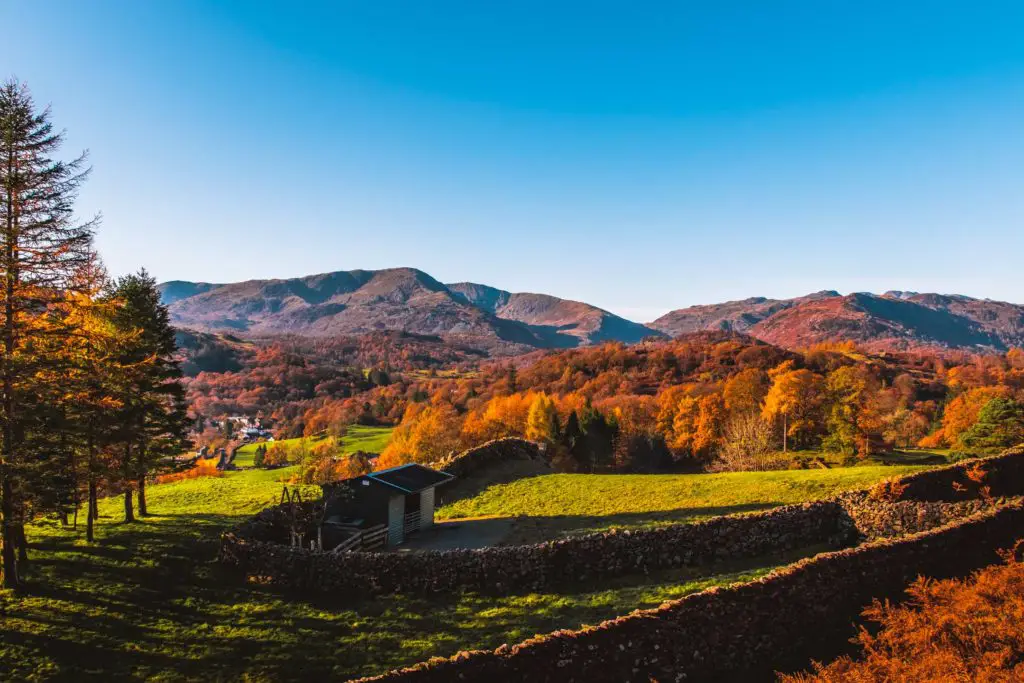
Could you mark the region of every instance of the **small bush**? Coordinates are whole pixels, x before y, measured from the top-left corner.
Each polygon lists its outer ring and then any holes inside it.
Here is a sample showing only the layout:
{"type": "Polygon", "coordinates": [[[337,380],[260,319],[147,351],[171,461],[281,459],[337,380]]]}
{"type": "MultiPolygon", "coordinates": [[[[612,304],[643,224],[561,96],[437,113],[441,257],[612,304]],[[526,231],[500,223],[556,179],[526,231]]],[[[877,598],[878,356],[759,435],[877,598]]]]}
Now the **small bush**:
{"type": "Polygon", "coordinates": [[[871,499],[882,502],[887,502],[891,503],[899,501],[901,497],[908,485],[892,479],[879,482],[872,487],[869,492],[871,499]]]}
{"type": "Polygon", "coordinates": [[[843,657],[828,665],[814,664],[814,672],[780,677],[782,683],[866,683],[870,681],[899,681],[909,683],[937,681],[1024,681],[1024,565],[1019,560],[1019,541],[1014,556],[1007,556],[1007,563],[986,568],[969,580],[935,581],[920,577],[908,590],[910,601],[901,607],[877,602],[863,614],[882,627],[876,636],[863,627],[857,639],[864,652],[859,659],[843,657]]]}
{"type": "Polygon", "coordinates": [[[217,459],[199,459],[194,466],[188,470],[158,476],[155,481],[159,484],[163,484],[190,479],[194,479],[204,477],[222,477],[224,473],[217,469],[217,459]]]}

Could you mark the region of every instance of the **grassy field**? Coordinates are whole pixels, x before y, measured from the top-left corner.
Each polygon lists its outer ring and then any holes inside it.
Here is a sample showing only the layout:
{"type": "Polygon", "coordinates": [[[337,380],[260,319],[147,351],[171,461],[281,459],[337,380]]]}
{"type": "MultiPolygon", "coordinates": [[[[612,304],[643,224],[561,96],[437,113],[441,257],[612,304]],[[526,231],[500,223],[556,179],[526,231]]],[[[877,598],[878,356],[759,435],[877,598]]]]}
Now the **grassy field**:
{"type": "Polygon", "coordinates": [[[877,465],[844,468],[740,473],[660,475],[550,474],[491,486],[478,495],[443,506],[437,513],[439,520],[489,516],[522,516],[507,543],[530,542],[566,535],[619,527],[627,528],[696,520],[718,515],[753,511],[823,498],[840,491],[866,487],[880,480],[918,470],[919,466],[888,466],[877,465]]]}
{"type": "MultiPolygon", "coordinates": [[[[380,453],[387,445],[393,431],[393,427],[380,427],[353,425],[348,427],[346,435],[342,440],[342,448],[345,453],[360,451],[372,453],[380,453]]],[[[239,467],[252,467],[256,448],[260,444],[252,443],[240,447],[236,453],[234,464],[239,467]]],[[[281,440],[277,442],[293,448],[301,447],[304,443],[308,446],[314,445],[326,437],[312,437],[307,439],[298,438],[281,440]]]]}
{"type": "MultiPolygon", "coordinates": [[[[0,680],[147,680],[258,681],[344,679],[466,649],[489,648],[560,628],[575,628],[709,587],[752,578],[820,548],[702,571],[674,571],[622,579],[560,592],[492,597],[472,593],[427,599],[391,596],[354,604],[339,604],[328,598],[284,595],[263,587],[243,584],[238,577],[223,570],[215,561],[219,532],[279,498],[281,482],[293,473],[289,469],[233,471],[221,478],[196,479],[148,488],[151,517],[132,525],[120,524],[121,500],[102,500],[97,544],[86,546],[80,533],[47,522],[31,526],[32,559],[26,597],[0,592],[0,680]]],[[[666,491],[657,488],[656,499],[665,501],[666,491]]]]}

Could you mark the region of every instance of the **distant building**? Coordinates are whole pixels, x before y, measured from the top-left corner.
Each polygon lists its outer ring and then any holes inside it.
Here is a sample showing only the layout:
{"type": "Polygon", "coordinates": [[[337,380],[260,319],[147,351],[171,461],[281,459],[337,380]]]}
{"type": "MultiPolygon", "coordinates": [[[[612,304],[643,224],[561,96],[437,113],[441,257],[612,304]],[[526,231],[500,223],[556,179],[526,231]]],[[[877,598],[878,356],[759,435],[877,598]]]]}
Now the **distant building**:
{"type": "Polygon", "coordinates": [[[368,528],[386,524],[389,547],[400,545],[407,535],[434,525],[435,488],[454,479],[452,475],[413,463],[374,472],[358,477],[323,485],[324,498],[329,501],[325,516],[325,521],[356,528],[368,528]],[[351,496],[334,496],[336,489],[343,486],[350,490],[351,496]]]}

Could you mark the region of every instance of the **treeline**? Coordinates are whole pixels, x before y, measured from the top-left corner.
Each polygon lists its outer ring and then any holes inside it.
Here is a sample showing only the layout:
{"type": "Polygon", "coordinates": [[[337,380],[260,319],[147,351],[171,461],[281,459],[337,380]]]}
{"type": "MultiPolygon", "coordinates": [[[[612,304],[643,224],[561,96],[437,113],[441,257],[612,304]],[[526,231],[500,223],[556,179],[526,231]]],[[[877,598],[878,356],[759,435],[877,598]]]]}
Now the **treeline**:
{"type": "Polygon", "coordinates": [[[748,338],[719,334],[704,334],[681,340],[628,347],[612,344],[590,349],[546,355],[524,367],[490,366],[472,378],[438,384],[427,397],[406,403],[404,417],[378,466],[388,466],[414,460],[428,462],[495,437],[520,436],[547,443],[557,462],[570,471],[650,471],[672,467],[699,469],[763,469],[787,464],[776,452],[817,448],[855,458],[901,447],[947,447],[972,452],[998,449],[1024,440],[1024,351],[984,355],[866,354],[850,343],[819,346],[801,353],[788,352],[748,338]]]}
{"type": "Polygon", "coordinates": [[[211,419],[227,415],[254,415],[261,413],[267,416],[289,436],[303,436],[306,422],[393,424],[401,419],[403,407],[393,413],[394,401],[364,405],[364,401],[347,401],[374,389],[398,382],[405,386],[445,368],[473,365],[483,357],[483,352],[443,342],[440,338],[390,331],[359,336],[322,339],[290,338],[245,342],[226,336],[183,332],[182,361],[195,374],[185,381],[189,405],[196,415],[211,419]]]}
{"type": "Polygon", "coordinates": [[[92,541],[98,511],[97,498],[104,493],[123,493],[126,521],[146,512],[145,485],[147,478],[183,450],[187,421],[173,334],[155,283],[145,272],[110,281],[93,248],[94,221],[77,222],[73,209],[78,190],[88,174],[84,155],[68,163],[55,158],[64,136],[54,130],[48,109],[37,109],[27,88],[13,80],[0,87],[0,394],[0,506],[3,586],[18,589],[29,552],[24,525],[42,515],[55,515],[65,523],[77,522],[79,510],[85,507],[87,540],[92,541]]]}

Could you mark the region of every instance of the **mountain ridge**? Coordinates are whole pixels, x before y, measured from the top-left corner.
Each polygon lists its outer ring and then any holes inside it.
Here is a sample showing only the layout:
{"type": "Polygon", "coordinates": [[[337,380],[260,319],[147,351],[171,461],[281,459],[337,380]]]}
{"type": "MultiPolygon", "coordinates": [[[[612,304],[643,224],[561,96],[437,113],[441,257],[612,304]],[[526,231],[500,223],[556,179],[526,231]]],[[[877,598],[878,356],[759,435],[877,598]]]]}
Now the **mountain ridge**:
{"type": "Polygon", "coordinates": [[[997,350],[1024,345],[1024,306],[962,295],[893,290],[880,294],[857,292],[844,295],[830,289],[788,299],[757,297],[676,309],[647,324],[631,321],[591,304],[541,293],[513,292],[474,282],[443,283],[415,267],[390,269],[338,271],[297,278],[251,280],[222,284],[173,280],[159,285],[175,326],[188,329],[265,336],[291,334],[314,337],[359,334],[388,330],[440,336],[475,345],[494,354],[517,354],[539,349],[570,348],[609,341],[635,343],[646,339],[717,330],[740,332],[784,348],[802,348],[825,342],[853,341],[870,350],[908,350],[918,348],[997,350]]]}
{"type": "Polygon", "coordinates": [[[448,286],[416,268],[394,268],[378,270],[337,271],[298,278],[255,280],[224,284],[198,283],[176,280],[159,285],[175,326],[205,331],[227,331],[262,336],[284,334],[327,336],[399,329],[419,334],[440,335],[474,342],[496,351],[513,353],[542,348],[567,348],[609,340],[632,342],[662,334],[590,305],[541,294],[510,293],[483,285],[464,283],[448,286]]]}

